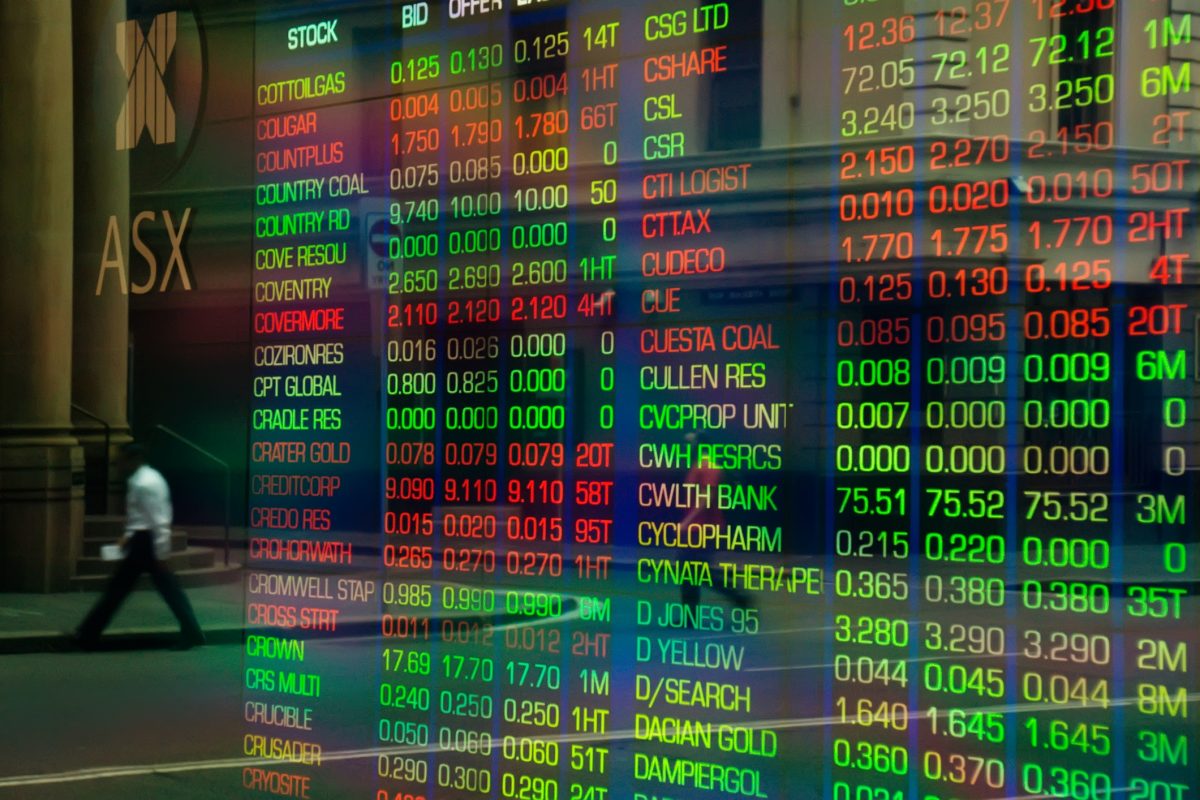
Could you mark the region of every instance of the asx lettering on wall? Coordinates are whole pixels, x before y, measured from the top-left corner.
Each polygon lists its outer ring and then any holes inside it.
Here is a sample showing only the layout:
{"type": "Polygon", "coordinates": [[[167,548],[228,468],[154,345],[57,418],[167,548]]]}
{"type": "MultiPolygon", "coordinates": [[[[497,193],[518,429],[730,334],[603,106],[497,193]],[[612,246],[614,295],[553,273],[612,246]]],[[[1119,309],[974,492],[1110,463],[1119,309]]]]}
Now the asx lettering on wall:
{"type": "Polygon", "coordinates": [[[159,259],[143,237],[142,224],[157,222],[157,212],[145,210],[135,215],[130,226],[129,235],[133,250],[137,252],[148,267],[148,276],[139,283],[130,284],[129,269],[124,255],[123,242],[127,240],[115,214],[109,217],[104,247],[102,252],[95,295],[102,295],[109,271],[115,271],[114,281],[118,284],[122,294],[132,293],[138,295],[151,293],[158,284],[157,292],[168,291],[174,271],[178,270],[180,287],[185,291],[190,291],[192,286],[183,246],[186,230],[191,218],[192,208],[185,209],[177,227],[170,211],[165,209],[161,211],[164,228],[171,250],[166,260],[160,282],[158,276],[159,259]]]}

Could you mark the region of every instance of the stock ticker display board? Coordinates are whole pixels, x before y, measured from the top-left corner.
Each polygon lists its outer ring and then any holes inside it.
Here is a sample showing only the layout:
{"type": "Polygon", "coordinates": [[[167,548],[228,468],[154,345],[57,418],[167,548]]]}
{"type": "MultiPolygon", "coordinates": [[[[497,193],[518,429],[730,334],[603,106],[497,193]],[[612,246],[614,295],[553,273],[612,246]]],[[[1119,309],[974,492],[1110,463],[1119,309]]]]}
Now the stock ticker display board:
{"type": "Polygon", "coordinates": [[[567,2],[456,0],[424,3],[258,3],[253,16],[253,260],[240,266],[253,294],[243,755],[258,759],[239,776],[247,796],[549,800],[744,798],[859,800],[1018,798],[1177,800],[1197,797],[1196,686],[1196,224],[1200,91],[1191,0],[883,0],[567,2]]]}

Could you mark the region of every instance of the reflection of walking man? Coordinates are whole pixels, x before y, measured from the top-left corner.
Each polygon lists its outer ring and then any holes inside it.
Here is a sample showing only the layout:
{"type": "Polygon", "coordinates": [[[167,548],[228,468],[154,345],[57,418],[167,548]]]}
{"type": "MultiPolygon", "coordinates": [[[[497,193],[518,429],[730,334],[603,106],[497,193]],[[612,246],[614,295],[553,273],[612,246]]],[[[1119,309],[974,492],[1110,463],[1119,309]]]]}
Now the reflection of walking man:
{"type": "MultiPolygon", "coordinates": [[[[712,461],[706,450],[700,446],[702,440],[700,435],[694,432],[685,437],[696,453],[695,463],[685,479],[686,483],[695,484],[705,489],[704,496],[711,498],[710,502],[694,506],[685,516],[679,526],[681,538],[688,527],[695,524],[714,525],[720,527],[724,525],[724,516],[716,501],[722,473],[712,461]]],[[[752,605],[749,596],[744,592],[727,584],[721,574],[714,569],[712,589],[723,595],[740,608],[748,608],[752,605]]],[[[700,601],[700,587],[685,581],[681,586],[681,601],[694,609],[700,601]]],[[[710,554],[706,551],[703,555],[706,560],[710,560],[710,554]]],[[[686,556],[681,551],[680,561],[686,556]]]]}
{"type": "Polygon", "coordinates": [[[145,463],[144,454],[140,446],[133,444],[123,448],[121,462],[122,470],[127,474],[126,520],[125,531],[118,543],[124,553],[124,558],[113,575],[102,596],[80,626],[76,634],[79,645],[92,648],[143,572],[149,573],[154,585],[179,621],[183,638],[182,646],[191,647],[203,644],[204,638],[193,611],[177,580],[163,561],[170,553],[172,510],[168,485],[161,473],[145,463]]]}

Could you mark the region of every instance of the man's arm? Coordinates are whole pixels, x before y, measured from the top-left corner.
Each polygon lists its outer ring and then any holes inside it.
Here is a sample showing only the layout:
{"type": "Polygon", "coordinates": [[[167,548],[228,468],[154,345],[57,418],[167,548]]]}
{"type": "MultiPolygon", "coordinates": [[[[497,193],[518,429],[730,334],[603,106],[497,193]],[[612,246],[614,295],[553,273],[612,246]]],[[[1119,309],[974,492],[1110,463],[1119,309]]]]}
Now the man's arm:
{"type": "Polygon", "coordinates": [[[124,532],[117,540],[117,545],[124,549],[135,532],[134,524],[135,519],[144,519],[146,507],[145,487],[132,485],[127,489],[126,500],[126,511],[124,532]]]}

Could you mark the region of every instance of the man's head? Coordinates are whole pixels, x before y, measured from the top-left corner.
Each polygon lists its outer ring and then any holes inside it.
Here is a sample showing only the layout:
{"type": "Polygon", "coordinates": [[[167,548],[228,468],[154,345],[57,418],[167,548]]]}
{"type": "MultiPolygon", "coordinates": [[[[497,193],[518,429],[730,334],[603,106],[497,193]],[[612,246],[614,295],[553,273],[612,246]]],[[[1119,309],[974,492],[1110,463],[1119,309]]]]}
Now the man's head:
{"type": "Polygon", "coordinates": [[[121,448],[119,463],[121,471],[126,476],[130,475],[140,467],[146,463],[145,451],[142,445],[136,442],[132,442],[125,445],[121,448]]]}

